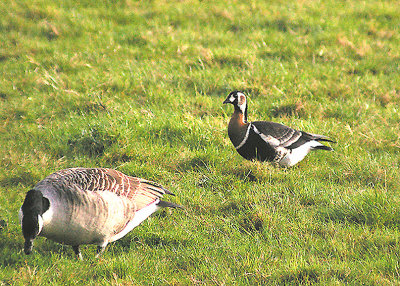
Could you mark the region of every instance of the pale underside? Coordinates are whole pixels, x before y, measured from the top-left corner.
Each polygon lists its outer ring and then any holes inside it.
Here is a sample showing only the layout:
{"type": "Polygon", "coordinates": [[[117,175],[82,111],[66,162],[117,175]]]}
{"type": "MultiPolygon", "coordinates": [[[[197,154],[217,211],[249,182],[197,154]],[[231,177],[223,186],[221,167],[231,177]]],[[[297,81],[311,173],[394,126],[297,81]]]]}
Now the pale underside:
{"type": "Polygon", "coordinates": [[[117,171],[108,169],[88,169],[77,168],[60,171],[51,175],[36,185],[35,189],[40,190],[44,196],[50,200],[50,208],[43,215],[44,225],[40,235],[61,243],[70,245],[93,244],[103,246],[124,236],[149,216],[158,209],[157,205],[166,190],[154,183],[137,178],[127,176],[117,171]]]}

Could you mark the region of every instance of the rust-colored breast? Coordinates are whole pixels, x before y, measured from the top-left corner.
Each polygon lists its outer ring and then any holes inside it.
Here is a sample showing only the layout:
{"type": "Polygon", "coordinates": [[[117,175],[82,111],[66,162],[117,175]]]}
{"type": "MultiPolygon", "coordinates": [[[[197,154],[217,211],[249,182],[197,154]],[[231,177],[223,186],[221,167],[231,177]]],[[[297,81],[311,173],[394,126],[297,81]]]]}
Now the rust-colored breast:
{"type": "Polygon", "coordinates": [[[229,123],[228,128],[228,134],[231,141],[235,147],[237,146],[242,142],[246,135],[247,130],[249,123],[245,123],[244,120],[244,114],[238,111],[235,111],[232,116],[229,123]]]}

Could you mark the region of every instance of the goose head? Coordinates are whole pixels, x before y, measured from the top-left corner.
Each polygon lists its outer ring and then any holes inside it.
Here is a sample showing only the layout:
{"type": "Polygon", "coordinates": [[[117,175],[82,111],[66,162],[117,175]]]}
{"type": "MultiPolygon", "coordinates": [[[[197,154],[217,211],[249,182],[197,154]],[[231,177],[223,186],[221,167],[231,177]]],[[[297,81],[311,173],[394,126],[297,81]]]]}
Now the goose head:
{"type": "Polygon", "coordinates": [[[43,219],[42,217],[43,213],[49,209],[49,200],[43,196],[41,192],[36,190],[31,190],[27,192],[27,193],[23,204],[21,208],[21,218],[22,232],[25,239],[24,250],[25,254],[31,254],[33,245],[33,240],[39,235],[43,227],[43,219]]]}
{"type": "Polygon", "coordinates": [[[245,123],[247,120],[247,99],[244,93],[240,91],[234,91],[230,93],[223,103],[224,104],[231,104],[234,106],[235,110],[243,114],[245,119],[245,123]]]}

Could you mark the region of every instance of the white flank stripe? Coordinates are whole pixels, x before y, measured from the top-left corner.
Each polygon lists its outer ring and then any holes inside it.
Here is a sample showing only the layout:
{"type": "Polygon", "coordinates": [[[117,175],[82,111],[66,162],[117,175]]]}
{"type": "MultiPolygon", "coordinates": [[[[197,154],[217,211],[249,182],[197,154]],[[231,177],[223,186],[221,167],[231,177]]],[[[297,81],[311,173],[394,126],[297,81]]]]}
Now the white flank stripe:
{"type": "Polygon", "coordinates": [[[250,123],[249,125],[246,132],[245,136],[241,143],[237,146],[235,146],[235,149],[238,149],[242,147],[246,142],[249,136],[249,133],[252,125],[250,123]]]}
{"type": "Polygon", "coordinates": [[[273,147],[278,147],[280,144],[279,140],[275,138],[270,135],[267,136],[262,133],[254,126],[253,126],[255,133],[259,135],[265,142],[269,144],[273,147]]]}

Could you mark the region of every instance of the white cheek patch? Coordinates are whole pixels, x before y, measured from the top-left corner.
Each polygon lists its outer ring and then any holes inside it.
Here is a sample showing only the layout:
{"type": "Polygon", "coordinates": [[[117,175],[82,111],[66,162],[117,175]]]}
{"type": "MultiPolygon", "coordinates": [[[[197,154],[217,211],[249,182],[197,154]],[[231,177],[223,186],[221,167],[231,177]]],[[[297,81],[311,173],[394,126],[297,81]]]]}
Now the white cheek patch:
{"type": "Polygon", "coordinates": [[[39,215],[38,214],[38,219],[39,229],[38,234],[40,234],[43,227],[43,220],[41,216],[39,215]]]}
{"type": "Polygon", "coordinates": [[[240,94],[239,96],[238,103],[240,105],[246,104],[246,99],[244,95],[240,94]]]}
{"type": "Polygon", "coordinates": [[[238,96],[238,106],[242,112],[243,113],[245,113],[246,106],[247,102],[246,104],[246,99],[245,95],[240,93],[238,96]]]}
{"type": "Polygon", "coordinates": [[[229,99],[230,102],[234,102],[235,100],[235,98],[232,94],[229,99]]]}

